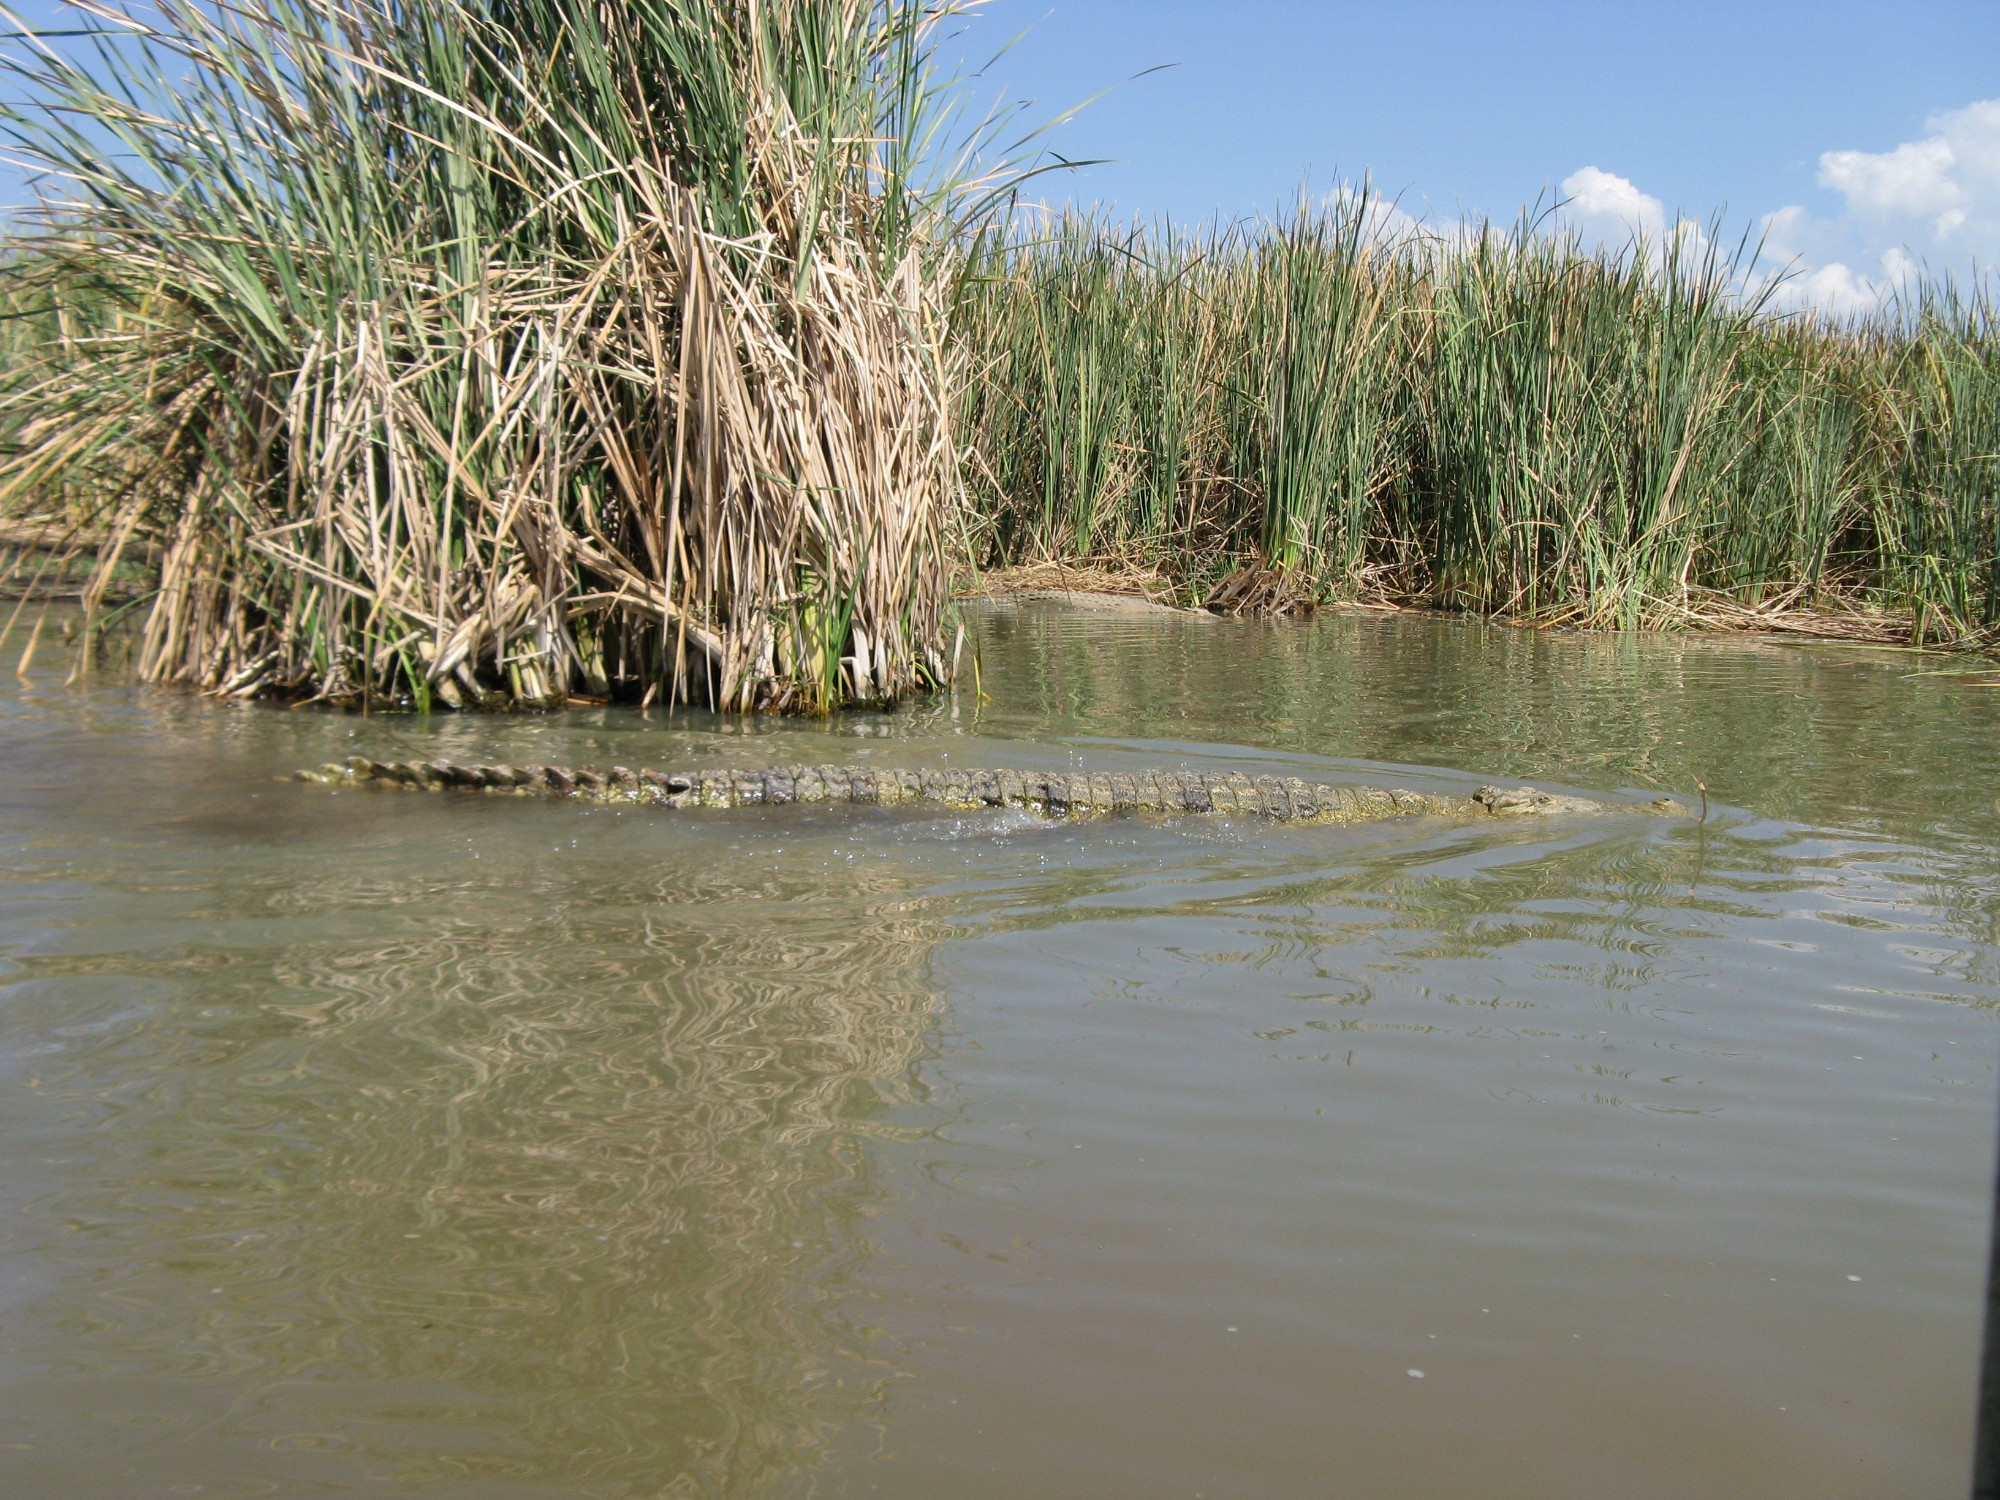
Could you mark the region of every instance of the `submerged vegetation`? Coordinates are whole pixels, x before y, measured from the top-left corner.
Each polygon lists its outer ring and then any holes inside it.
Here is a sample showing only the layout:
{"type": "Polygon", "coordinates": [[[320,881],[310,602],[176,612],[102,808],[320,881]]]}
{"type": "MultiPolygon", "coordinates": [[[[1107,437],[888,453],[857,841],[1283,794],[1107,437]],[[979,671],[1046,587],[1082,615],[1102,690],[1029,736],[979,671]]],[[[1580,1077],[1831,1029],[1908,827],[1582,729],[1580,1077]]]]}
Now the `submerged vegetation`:
{"type": "Polygon", "coordinates": [[[1991,301],[1936,283],[1872,320],[1845,324],[1774,313],[1752,284],[1747,257],[1692,232],[1665,246],[1590,253],[1527,222],[1453,241],[1384,235],[1379,205],[1357,194],[1279,222],[1201,233],[1123,229],[1080,216],[976,247],[957,325],[981,378],[969,384],[966,429],[982,446],[979,501],[989,561],[1109,556],[1167,573],[1198,599],[1221,574],[1246,562],[1293,571],[1319,597],[1365,596],[1601,626],[1673,625],[1716,605],[1769,610],[1837,601],[1915,610],[1920,636],[1972,639],[2000,628],[2000,356],[1991,301]]]}
{"type": "Polygon", "coordinates": [[[18,529],[86,536],[99,551],[93,602],[144,552],[159,583],[134,609],[142,674],[212,692],[445,706],[546,705],[582,696],[815,710],[940,686],[958,664],[948,593],[954,561],[1110,560],[1163,573],[1186,599],[1287,600],[1369,597],[1588,625],[1654,626],[1835,604],[1901,612],[1919,640],[1974,642],[2000,637],[2000,369],[1990,300],[1934,282],[1874,319],[1845,324],[1773,312],[1746,256],[1698,235],[1590,253],[1529,223],[1450,239],[1390,235],[1366,193],[1255,226],[1145,232],[1086,216],[1002,219],[939,144],[953,96],[932,69],[943,0],[169,0],[139,8],[71,0],[92,51],[15,41],[0,128],[60,186],[5,268],[0,381],[0,512],[18,529]]]}

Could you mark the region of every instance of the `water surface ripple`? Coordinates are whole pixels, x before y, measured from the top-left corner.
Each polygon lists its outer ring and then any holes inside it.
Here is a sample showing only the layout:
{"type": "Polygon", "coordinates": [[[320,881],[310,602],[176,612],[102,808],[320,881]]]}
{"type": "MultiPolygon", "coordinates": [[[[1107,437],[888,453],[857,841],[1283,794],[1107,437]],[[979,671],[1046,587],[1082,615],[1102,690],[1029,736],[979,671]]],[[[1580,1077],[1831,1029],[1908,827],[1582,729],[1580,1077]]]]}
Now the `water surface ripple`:
{"type": "Polygon", "coordinates": [[[1510,631],[1424,619],[1333,618],[1283,627],[996,604],[975,616],[987,694],[804,725],[590,710],[543,718],[366,718],[199,702],[105,678],[71,687],[49,635],[0,714],[0,1495],[75,1497],[1133,1497],[1894,1497],[1962,1494],[1968,1465],[1991,1166],[2000,967],[2000,700],[1901,652],[1510,631]],[[1463,791],[1494,777],[1608,794],[1711,791],[1707,824],[1648,819],[1313,829],[1136,817],[1047,825],[1021,815],[813,808],[702,815],[301,788],[282,772],[352,752],[560,762],[1232,768],[1463,791]]]}

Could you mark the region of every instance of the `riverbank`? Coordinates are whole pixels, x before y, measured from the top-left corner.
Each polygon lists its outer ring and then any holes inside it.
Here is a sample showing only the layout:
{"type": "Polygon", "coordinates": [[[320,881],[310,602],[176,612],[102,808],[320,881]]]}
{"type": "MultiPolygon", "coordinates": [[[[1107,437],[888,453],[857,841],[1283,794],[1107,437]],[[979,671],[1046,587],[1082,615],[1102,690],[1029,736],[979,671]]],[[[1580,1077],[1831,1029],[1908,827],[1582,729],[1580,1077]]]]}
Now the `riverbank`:
{"type": "MultiPolygon", "coordinates": [[[[1192,620],[1256,617],[1259,611],[1209,606],[1186,585],[1153,568],[1101,559],[1070,562],[1051,559],[956,575],[951,592],[955,601],[1060,602],[1090,614],[1108,617],[1177,616],[1192,620]]],[[[1958,635],[1943,641],[1924,635],[1917,612],[1884,610],[1857,600],[1837,600],[1808,605],[1780,600],[1753,607],[1716,597],[1687,608],[1680,619],[1655,625],[1654,630],[1712,636],[1825,642],[1944,654],[1977,661],[2000,660],[2000,641],[1958,635]]],[[[96,577],[97,547],[53,526],[0,526],[0,600],[19,608],[48,604],[82,605],[96,577]]],[[[1338,600],[1311,607],[1287,606],[1283,617],[1299,620],[1311,614],[1463,619],[1468,614],[1415,601],[1375,598],[1338,600]]],[[[104,583],[100,604],[121,605],[142,601],[158,587],[156,548],[138,547],[104,583]]],[[[1501,615],[1477,616],[1499,627],[1569,633],[1594,628],[1560,620],[1501,615]]]]}
{"type": "MultiPolygon", "coordinates": [[[[1656,630],[1715,636],[1760,637],[1875,646],[1986,658],[2000,656],[2000,641],[1957,636],[1945,641],[1925,637],[1917,612],[1884,610],[1859,601],[1831,600],[1809,605],[1779,600],[1753,608],[1720,597],[1704,600],[1685,610],[1681,619],[1654,626],[1656,630]]],[[[1027,600],[1060,599],[1084,610],[1176,614],[1197,618],[1216,618],[1237,612],[1205,608],[1189,591],[1156,569],[1099,560],[1074,564],[1047,560],[960,576],[953,594],[960,599],[1027,600]]],[[[1421,618],[1463,618],[1467,612],[1446,610],[1420,602],[1377,598],[1332,601],[1311,611],[1336,615],[1404,615],[1421,618]]],[[[1479,617],[1506,628],[1571,632],[1587,628],[1559,618],[1537,619],[1501,614],[1479,617]]]]}

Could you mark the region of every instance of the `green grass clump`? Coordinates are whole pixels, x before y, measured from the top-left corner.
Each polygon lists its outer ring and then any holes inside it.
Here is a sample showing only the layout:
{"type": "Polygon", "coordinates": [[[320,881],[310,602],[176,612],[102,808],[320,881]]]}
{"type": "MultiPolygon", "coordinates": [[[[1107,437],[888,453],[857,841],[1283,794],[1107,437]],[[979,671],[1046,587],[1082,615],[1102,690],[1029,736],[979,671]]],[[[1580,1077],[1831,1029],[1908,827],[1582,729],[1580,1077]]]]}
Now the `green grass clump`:
{"type": "Polygon", "coordinates": [[[1384,236],[1379,203],[1357,193],[1264,225],[1150,233],[1076,215],[974,248],[956,325],[982,378],[967,389],[965,427],[981,446],[978,488],[990,561],[1111,554],[1179,576],[1193,595],[1241,563],[1285,570],[1322,598],[1369,594],[1483,612],[1624,628],[1688,622],[1719,604],[1770,609],[1840,600],[1916,610],[1919,635],[1967,641],[2000,630],[2000,365],[1990,300],[1930,282],[1873,318],[1846,323],[1774,312],[1745,254],[1685,228],[1663,244],[1592,253],[1529,222],[1450,239],[1384,236]]]}

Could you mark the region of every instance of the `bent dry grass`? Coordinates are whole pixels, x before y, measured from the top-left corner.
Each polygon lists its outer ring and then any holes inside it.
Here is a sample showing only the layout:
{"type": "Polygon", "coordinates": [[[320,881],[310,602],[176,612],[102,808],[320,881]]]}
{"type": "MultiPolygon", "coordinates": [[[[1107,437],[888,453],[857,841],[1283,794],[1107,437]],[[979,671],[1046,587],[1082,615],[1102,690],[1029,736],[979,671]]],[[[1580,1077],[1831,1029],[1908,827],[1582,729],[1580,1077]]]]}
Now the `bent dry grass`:
{"type": "Polygon", "coordinates": [[[67,187],[11,277],[24,327],[58,335],[0,394],[7,445],[0,509],[45,512],[98,536],[112,565],[131,540],[161,546],[160,589],[145,614],[139,667],[146,677],[226,694],[283,693],[343,702],[542,705],[577,694],[809,709],[900,695],[948,680],[954,647],[946,581],[958,507],[957,360],[941,321],[942,218],[955,183],[920,185],[915,163],[942,110],[927,47],[947,9],[899,0],[656,0],[615,7],[539,0],[258,0],[234,8],[167,0],[144,12],[74,0],[96,50],[87,63],[35,42],[16,43],[0,129],[67,187]]]}

